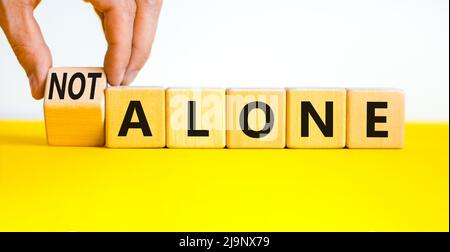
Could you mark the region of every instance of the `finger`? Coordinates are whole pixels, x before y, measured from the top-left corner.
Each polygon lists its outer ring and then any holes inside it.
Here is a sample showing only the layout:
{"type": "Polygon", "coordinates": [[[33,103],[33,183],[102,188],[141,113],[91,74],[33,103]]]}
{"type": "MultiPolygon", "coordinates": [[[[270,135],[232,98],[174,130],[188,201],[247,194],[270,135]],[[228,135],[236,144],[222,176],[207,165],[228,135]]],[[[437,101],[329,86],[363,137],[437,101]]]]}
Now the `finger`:
{"type": "Polygon", "coordinates": [[[129,85],[135,78],[150,56],[152,46],[157,28],[159,15],[162,4],[162,0],[136,0],[137,9],[136,12],[136,17],[134,22],[134,26],[131,57],[128,65],[122,85],[129,85]]]}
{"type": "Polygon", "coordinates": [[[10,44],[19,62],[24,69],[29,79],[29,82],[32,95],[35,99],[39,99],[43,98],[47,73],[52,65],[52,59],[50,51],[45,42],[38,24],[33,15],[33,10],[38,2],[37,0],[36,5],[15,5],[1,6],[0,24],[5,33],[10,44]],[[8,8],[7,10],[3,8],[8,8]]]}
{"type": "MultiPolygon", "coordinates": [[[[104,16],[102,12],[96,9],[94,5],[92,6],[94,6],[94,10],[96,13],[102,24],[102,28],[104,32],[105,31],[103,23],[104,16]]],[[[87,0],[83,0],[88,3],[89,3],[93,1],[87,0]]]]}
{"type": "Polygon", "coordinates": [[[103,13],[103,23],[106,39],[108,43],[108,48],[105,57],[104,64],[104,68],[108,81],[112,85],[119,85],[122,83],[129,60],[130,60],[132,43],[133,25],[136,8],[136,4],[134,0],[110,1],[102,0],[91,1],[95,8],[97,10],[103,13]]]}
{"type": "Polygon", "coordinates": [[[101,22],[102,26],[103,32],[105,32],[104,21],[103,23],[104,17],[103,13],[99,11],[94,9],[97,15],[101,22]]]}

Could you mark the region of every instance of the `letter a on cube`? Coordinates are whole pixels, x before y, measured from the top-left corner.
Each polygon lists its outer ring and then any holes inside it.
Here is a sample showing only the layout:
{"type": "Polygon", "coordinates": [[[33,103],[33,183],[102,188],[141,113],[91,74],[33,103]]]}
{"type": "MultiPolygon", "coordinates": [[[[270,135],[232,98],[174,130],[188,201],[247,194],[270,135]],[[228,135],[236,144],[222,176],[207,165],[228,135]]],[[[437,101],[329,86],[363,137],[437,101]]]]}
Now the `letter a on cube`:
{"type": "Polygon", "coordinates": [[[104,105],[105,101],[104,96],[104,91],[107,85],[106,76],[102,68],[53,68],[48,72],[45,94],[44,105],[44,109],[47,139],[49,145],[69,146],[104,146],[104,105]]]}
{"type": "Polygon", "coordinates": [[[165,91],[163,88],[141,87],[132,87],[122,86],[120,87],[111,87],[106,89],[106,146],[114,148],[156,148],[165,146],[165,91]]]}

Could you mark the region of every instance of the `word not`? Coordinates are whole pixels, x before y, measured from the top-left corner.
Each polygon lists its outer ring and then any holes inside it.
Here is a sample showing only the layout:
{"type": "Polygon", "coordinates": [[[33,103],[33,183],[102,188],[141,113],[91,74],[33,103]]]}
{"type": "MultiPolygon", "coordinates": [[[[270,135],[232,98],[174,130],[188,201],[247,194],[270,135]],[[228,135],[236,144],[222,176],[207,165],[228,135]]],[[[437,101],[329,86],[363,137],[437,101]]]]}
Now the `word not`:
{"type": "Polygon", "coordinates": [[[115,148],[284,148],[402,148],[404,143],[404,92],[396,89],[317,89],[313,88],[235,89],[192,89],[145,87],[107,87],[106,78],[102,68],[52,68],[48,75],[44,105],[47,136],[49,145],[88,146],[104,146],[115,148]]]}

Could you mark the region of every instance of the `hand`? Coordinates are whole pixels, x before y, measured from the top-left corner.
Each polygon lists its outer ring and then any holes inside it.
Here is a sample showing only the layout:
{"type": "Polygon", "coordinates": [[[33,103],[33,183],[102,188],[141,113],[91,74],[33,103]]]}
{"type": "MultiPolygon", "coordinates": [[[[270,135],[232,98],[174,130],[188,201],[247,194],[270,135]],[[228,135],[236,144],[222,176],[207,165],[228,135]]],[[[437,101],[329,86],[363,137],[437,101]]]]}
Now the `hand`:
{"type": "MultiPolygon", "coordinates": [[[[104,61],[104,68],[108,81],[112,85],[127,85],[132,82],[149,57],[155,34],[162,2],[162,0],[85,0],[91,3],[100,17],[108,46],[104,61]]],[[[24,69],[29,79],[32,96],[36,99],[43,98],[47,73],[52,65],[52,59],[50,51],[44,40],[38,24],[34,18],[33,11],[41,0],[0,0],[0,24],[19,62],[24,69]]]]}

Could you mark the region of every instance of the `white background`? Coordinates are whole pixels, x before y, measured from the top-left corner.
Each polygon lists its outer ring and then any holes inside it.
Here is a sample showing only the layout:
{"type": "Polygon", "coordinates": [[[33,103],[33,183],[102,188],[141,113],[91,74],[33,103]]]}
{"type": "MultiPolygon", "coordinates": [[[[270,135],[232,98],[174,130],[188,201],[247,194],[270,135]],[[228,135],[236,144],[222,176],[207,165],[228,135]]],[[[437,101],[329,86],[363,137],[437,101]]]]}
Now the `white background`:
{"type": "MultiPolygon", "coordinates": [[[[393,87],[405,89],[407,97],[406,111],[408,120],[431,120],[448,121],[449,108],[449,0],[276,0],[165,0],[156,39],[150,60],[133,85],[178,86],[249,87],[335,86],[340,87],[393,87]]],[[[55,66],[102,66],[106,45],[98,18],[90,5],[80,0],[44,0],[34,12],[52,52],[55,66]]],[[[43,119],[42,101],[34,101],[31,97],[26,76],[15,58],[4,35],[0,31],[0,118],[43,119]]]]}

